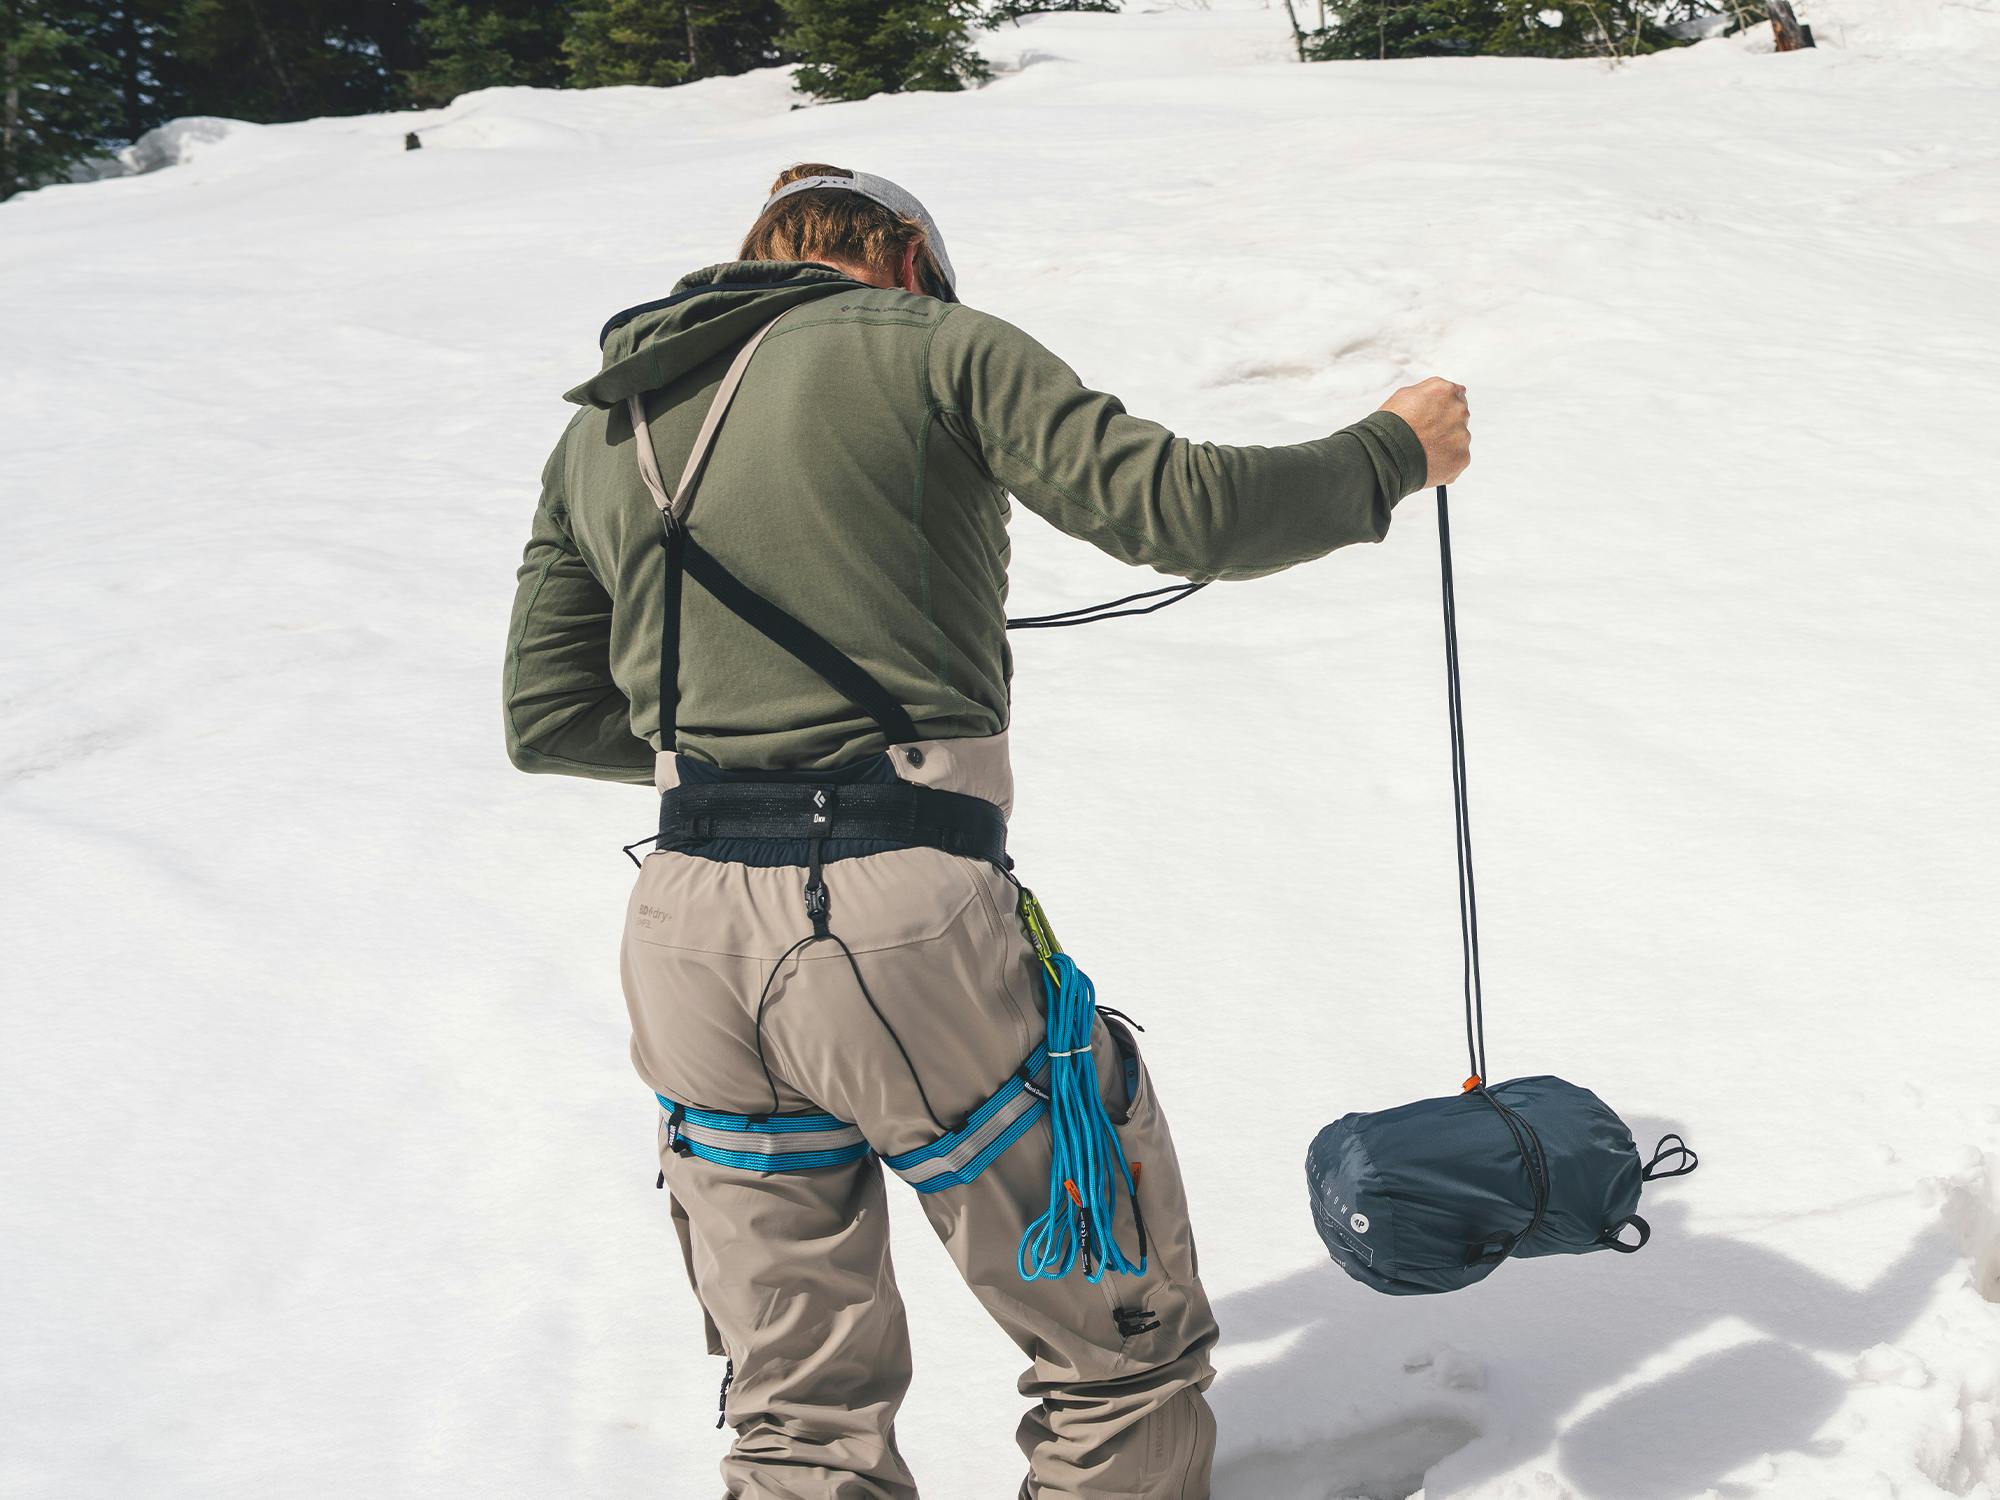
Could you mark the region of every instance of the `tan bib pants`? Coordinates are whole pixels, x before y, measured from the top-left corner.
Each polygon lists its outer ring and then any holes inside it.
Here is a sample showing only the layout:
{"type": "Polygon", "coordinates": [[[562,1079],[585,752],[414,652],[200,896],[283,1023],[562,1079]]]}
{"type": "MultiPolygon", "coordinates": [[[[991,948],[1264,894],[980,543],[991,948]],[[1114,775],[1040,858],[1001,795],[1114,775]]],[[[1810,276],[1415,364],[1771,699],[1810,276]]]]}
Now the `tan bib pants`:
{"type": "MultiPolygon", "coordinates": [[[[737,1436],[723,1467],[728,1496],[798,1500],[909,1500],[918,1490],[897,1449],[893,1424],[910,1376],[910,1342],[891,1264],[882,1161],[933,1141],[991,1097],[1044,1037],[1042,971],[1017,919],[1015,888],[989,865],[922,847],[836,861],[825,867],[833,930],[850,948],[879,1020],[838,945],[821,940],[778,962],[808,932],[801,868],[759,868],[667,852],[645,859],[629,908],[621,961],[639,1073],[659,1095],[702,1109],[749,1115],[779,1113],[825,1112],[858,1127],[870,1150],[844,1165],[764,1172],[669,1150],[663,1120],[661,1160],[694,1287],[709,1320],[710,1350],[735,1362],[724,1411],[737,1436]]],[[[1035,1402],[1017,1430],[1030,1470],[1020,1495],[1045,1500],[1203,1500],[1208,1495],[1214,1424],[1204,1398],[1216,1329],[1202,1288],[1175,1151],[1142,1062],[1133,1092],[1106,1019],[1098,1019],[1092,1045],[1106,1104],[1130,1112],[1118,1135],[1138,1174],[1149,1261],[1144,1275],[1023,1281],[1016,1260],[1024,1229],[1048,1207],[1050,1147],[1044,1118],[971,1182],[923,1195],[923,1209],[969,1287],[1033,1363],[1018,1388],[1035,1402]]],[[[1009,805],[1005,736],[898,747],[890,755],[900,777],[1009,805]]],[[[1139,1227],[1121,1204],[1115,1235],[1135,1261],[1139,1227]]],[[[673,757],[663,756],[663,791],[675,778],[673,757]]]]}

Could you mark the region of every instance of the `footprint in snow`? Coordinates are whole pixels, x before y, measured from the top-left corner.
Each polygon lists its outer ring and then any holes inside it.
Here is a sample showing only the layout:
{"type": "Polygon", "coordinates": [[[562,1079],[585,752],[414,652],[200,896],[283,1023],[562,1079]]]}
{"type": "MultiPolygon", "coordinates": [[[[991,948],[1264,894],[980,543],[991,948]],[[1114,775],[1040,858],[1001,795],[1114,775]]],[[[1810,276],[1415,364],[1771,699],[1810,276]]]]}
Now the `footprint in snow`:
{"type": "Polygon", "coordinates": [[[1255,1451],[1217,1465],[1213,1486],[1217,1500],[1409,1500],[1422,1492],[1428,1470],[1478,1437],[1478,1429],[1462,1416],[1432,1413],[1407,1416],[1368,1430],[1318,1440],[1296,1449],[1255,1451]]]}
{"type": "Polygon", "coordinates": [[[1927,1186],[1938,1206],[1945,1224],[1967,1259],[1976,1291],[1987,1301],[2000,1303],[2000,1155],[1970,1151],[1961,1170],[1946,1178],[1930,1180],[1927,1186]]]}

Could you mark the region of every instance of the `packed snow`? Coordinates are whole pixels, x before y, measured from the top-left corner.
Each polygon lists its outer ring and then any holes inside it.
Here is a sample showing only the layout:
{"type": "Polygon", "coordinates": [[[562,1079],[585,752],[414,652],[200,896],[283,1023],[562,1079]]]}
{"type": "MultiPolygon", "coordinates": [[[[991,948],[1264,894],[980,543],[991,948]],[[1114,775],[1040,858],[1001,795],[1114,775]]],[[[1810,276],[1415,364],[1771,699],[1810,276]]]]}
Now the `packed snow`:
{"type": "MultiPolygon", "coordinates": [[[[1222,1500],[1740,1500],[2000,1495],[2000,964],[1993,921],[1999,537],[1983,444],[2000,390],[2000,17],[1989,2],[1815,0],[1818,51],[1780,55],[1756,32],[1622,65],[1511,60],[1297,65],[1280,8],[1169,9],[1044,19],[990,34],[995,81],[976,92],[800,109],[783,70],[669,90],[486,91],[434,112],[261,127],[197,120],[128,152],[125,176],[44,190],[0,207],[0,396],[6,481],[0,823],[7,855],[0,1159],[0,1494],[49,1500],[713,1494],[716,1382],[654,1180],[652,1103],[628,1065],[614,955],[645,791],[516,775],[500,752],[497,659],[538,475],[605,316],[730,253],[779,167],[815,158],[895,176],[939,215],[971,301],[1028,328],[1136,410],[1212,440],[1285,443],[1343,424],[1430,372],[1471,386],[1476,462],[1453,496],[1469,749],[1495,1070],[1560,1073],[1603,1094],[1645,1139],[1677,1129],[1704,1155],[1697,1176],[1647,1190],[1656,1239],[1642,1254],[1523,1263],[1445,1299],[1380,1299],[1339,1275],[1312,1232],[1300,1164],[1313,1132],[1340,1113],[1452,1090],[1463,1073],[1436,545],[1427,496],[1405,501],[1388,540],[1148,618],[1018,641],[1016,855],[1106,1001],[1137,1014],[1178,1138],[1219,1321],[1222,1500]]],[[[1016,1351],[985,1321],[903,1194],[896,1235],[920,1364],[900,1438],[928,1496],[1013,1493],[1016,1351]]],[[[1014,601],[1053,609],[1144,584],[1022,514],[1014,601]]]]}

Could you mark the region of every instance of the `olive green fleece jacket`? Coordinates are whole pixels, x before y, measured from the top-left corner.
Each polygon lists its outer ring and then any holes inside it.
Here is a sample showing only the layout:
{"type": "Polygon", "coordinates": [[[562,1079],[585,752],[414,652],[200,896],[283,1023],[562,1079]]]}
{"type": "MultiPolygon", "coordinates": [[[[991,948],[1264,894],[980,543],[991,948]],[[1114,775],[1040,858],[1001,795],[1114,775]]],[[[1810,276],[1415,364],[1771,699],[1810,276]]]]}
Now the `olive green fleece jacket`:
{"type": "MultiPolygon", "coordinates": [[[[551,456],[517,584],[503,679],[509,757],[520,769],[641,783],[651,780],[658,727],[663,558],[659,515],[640,476],[625,398],[642,394],[664,475],[677,475],[732,354],[766,321],[789,312],[756,353],[720,432],[688,518],[693,534],[738,577],[851,655],[904,705],[926,739],[991,735],[1008,724],[1010,659],[1004,630],[1010,495],[1057,527],[1127,562],[1194,579],[1255,578],[1386,533],[1395,502],[1424,483],[1426,459],[1403,420],[1381,411],[1329,436],[1286,447],[1236,447],[1194,442],[1130,415],[1024,332],[972,308],[861,284],[817,264],[738,262],[690,274],[669,297],[612,319],[598,375],[567,394],[580,407],[551,456]]],[[[731,769],[825,769],[883,747],[874,723],[806,668],[689,581],[683,601],[678,750],[731,769]]]]}

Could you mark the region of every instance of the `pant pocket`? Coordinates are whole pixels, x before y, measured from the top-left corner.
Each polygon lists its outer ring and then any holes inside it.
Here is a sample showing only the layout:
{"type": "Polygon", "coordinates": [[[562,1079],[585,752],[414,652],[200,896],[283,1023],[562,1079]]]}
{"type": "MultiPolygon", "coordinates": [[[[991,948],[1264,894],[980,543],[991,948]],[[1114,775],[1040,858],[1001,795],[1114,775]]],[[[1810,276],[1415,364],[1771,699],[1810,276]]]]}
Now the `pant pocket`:
{"type": "Polygon", "coordinates": [[[703,1300],[694,1266],[691,1222],[679,1201],[669,1192],[669,1208],[674,1230],[680,1246],[684,1267],[690,1288],[702,1310],[706,1351],[710,1356],[723,1356],[727,1352],[719,1331],[703,1300]]]}
{"type": "MultiPolygon", "coordinates": [[[[1177,1155],[1132,1023],[1122,1015],[1100,1009],[1099,1018],[1110,1042],[1099,1062],[1100,1091],[1137,1184],[1134,1233],[1142,1218],[1147,1252],[1169,1279],[1187,1286],[1198,1282],[1198,1260],[1177,1155]]],[[[1118,1218],[1123,1233],[1125,1213],[1118,1218]]]]}
{"type": "Polygon", "coordinates": [[[1184,1389],[1148,1418],[1146,1493],[1167,1500],[1209,1500],[1215,1439],[1215,1419],[1199,1389],[1184,1389]]]}

